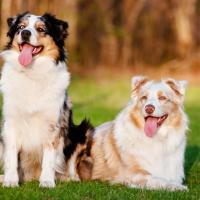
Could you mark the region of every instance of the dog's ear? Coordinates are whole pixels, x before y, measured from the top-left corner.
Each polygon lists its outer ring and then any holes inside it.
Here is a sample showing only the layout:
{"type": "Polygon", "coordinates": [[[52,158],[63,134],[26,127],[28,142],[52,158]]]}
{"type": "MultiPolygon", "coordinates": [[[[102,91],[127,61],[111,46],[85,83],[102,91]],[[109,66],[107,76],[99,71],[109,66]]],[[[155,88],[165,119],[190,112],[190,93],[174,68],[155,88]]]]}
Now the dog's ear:
{"type": "Polygon", "coordinates": [[[132,78],[131,83],[132,95],[130,96],[134,97],[137,96],[138,93],[142,86],[144,86],[148,81],[149,83],[149,79],[145,76],[135,76],[133,77],[132,78]]]}
{"type": "Polygon", "coordinates": [[[17,30],[18,23],[19,23],[21,18],[30,12],[27,12],[29,11],[25,12],[21,14],[15,15],[17,16],[9,17],[7,20],[7,22],[9,29],[8,33],[7,31],[7,36],[10,36],[8,37],[13,38],[17,30]]]}
{"type": "Polygon", "coordinates": [[[17,30],[17,26],[16,23],[18,16],[13,16],[15,17],[9,17],[7,20],[7,22],[9,29],[7,33],[7,36],[10,36],[8,37],[13,38],[17,30]]]}
{"type": "Polygon", "coordinates": [[[68,23],[64,21],[60,20],[56,18],[55,17],[55,16],[48,13],[46,13],[41,17],[45,20],[45,25],[46,23],[47,27],[50,31],[49,35],[50,34],[53,37],[55,41],[59,42],[63,42],[67,36],[68,34],[68,23]]]}
{"type": "Polygon", "coordinates": [[[136,76],[132,77],[131,83],[132,91],[134,92],[139,90],[142,86],[146,84],[149,80],[146,76],[136,76]]]}
{"type": "Polygon", "coordinates": [[[168,78],[163,80],[170,88],[174,93],[176,95],[176,99],[180,102],[183,102],[185,94],[186,88],[188,84],[188,82],[184,80],[181,81],[175,80],[171,78],[168,78]]]}
{"type": "Polygon", "coordinates": [[[7,23],[9,28],[14,24],[15,24],[17,17],[18,16],[13,16],[15,17],[10,17],[7,19],[7,23]]]}

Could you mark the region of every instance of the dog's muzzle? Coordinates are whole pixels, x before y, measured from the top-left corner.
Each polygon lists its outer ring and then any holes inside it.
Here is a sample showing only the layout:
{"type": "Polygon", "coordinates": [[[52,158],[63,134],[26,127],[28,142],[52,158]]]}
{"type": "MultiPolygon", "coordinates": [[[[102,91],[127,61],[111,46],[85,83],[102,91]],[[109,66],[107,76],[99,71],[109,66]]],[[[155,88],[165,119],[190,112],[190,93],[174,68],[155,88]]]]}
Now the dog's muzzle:
{"type": "Polygon", "coordinates": [[[21,33],[22,40],[28,42],[30,40],[31,32],[28,30],[23,30],[21,33]]]}
{"type": "Polygon", "coordinates": [[[147,114],[152,114],[155,110],[155,106],[151,105],[153,104],[149,104],[145,106],[145,110],[147,114]]]}

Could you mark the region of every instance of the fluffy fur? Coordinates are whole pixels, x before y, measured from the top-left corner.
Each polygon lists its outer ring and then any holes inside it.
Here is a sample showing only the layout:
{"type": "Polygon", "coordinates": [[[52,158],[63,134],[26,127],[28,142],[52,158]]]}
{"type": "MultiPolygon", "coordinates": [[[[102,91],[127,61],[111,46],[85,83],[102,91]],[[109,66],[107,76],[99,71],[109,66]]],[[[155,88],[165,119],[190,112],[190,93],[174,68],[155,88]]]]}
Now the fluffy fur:
{"type": "Polygon", "coordinates": [[[188,187],[182,185],[184,177],[184,154],[186,142],[186,133],[188,126],[188,120],[183,108],[183,103],[185,91],[185,81],[176,81],[172,79],[167,79],[157,83],[150,81],[145,77],[134,77],[132,81],[132,90],[131,99],[127,106],[121,111],[114,121],[106,123],[96,128],[94,135],[91,151],[91,155],[93,166],[91,179],[107,180],[112,183],[119,183],[136,188],[158,189],[183,190],[188,187]],[[149,119],[157,120],[157,125],[156,132],[152,134],[145,130],[145,125],[149,119]],[[155,110],[151,110],[152,106],[155,110]]]}
{"type": "Polygon", "coordinates": [[[185,88],[183,82],[179,82],[171,79],[156,83],[149,81],[144,77],[134,77],[132,83],[132,99],[126,107],[117,117],[114,121],[98,127],[95,133],[94,144],[92,151],[92,155],[94,159],[94,165],[92,178],[95,179],[108,180],[115,183],[122,183],[134,187],[155,189],[162,188],[174,190],[177,189],[185,189],[186,187],[182,185],[184,174],[183,163],[184,165],[184,153],[186,140],[187,118],[183,110],[183,100],[185,88]],[[161,117],[167,114],[168,116],[158,129],[156,134],[152,137],[149,137],[144,131],[145,121],[148,114],[145,109],[145,107],[150,104],[156,108],[150,116],[161,117]]]}
{"type": "MultiPolygon", "coordinates": [[[[33,180],[39,180],[42,187],[55,187],[55,178],[62,177],[66,177],[66,161],[64,152],[65,144],[67,147],[68,137],[69,133],[73,132],[72,126],[74,126],[71,115],[71,108],[68,96],[66,90],[70,82],[70,76],[65,63],[64,41],[67,35],[67,30],[68,26],[67,22],[62,21],[49,14],[45,14],[42,16],[36,16],[29,13],[25,13],[8,19],[8,23],[9,27],[8,36],[10,40],[7,45],[5,51],[1,54],[5,61],[2,72],[1,84],[1,88],[3,95],[3,112],[4,122],[2,134],[4,145],[4,176],[3,185],[6,187],[12,187],[17,186],[19,182],[33,180]],[[22,52],[25,45],[32,49],[32,62],[24,67],[19,61],[19,56],[22,52]]],[[[87,121],[83,121],[81,126],[85,126],[83,130],[79,128],[83,135],[87,133],[87,121]]]]}

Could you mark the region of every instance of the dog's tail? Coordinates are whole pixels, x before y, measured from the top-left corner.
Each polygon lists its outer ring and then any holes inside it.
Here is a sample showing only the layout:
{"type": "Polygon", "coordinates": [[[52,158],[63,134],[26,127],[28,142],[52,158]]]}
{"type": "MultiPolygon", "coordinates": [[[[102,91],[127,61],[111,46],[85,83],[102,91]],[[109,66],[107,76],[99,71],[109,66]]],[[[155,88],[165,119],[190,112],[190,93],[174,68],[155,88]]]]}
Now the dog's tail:
{"type": "Polygon", "coordinates": [[[85,119],[81,123],[78,127],[81,135],[81,132],[84,137],[85,135],[85,139],[84,142],[82,146],[82,149],[78,152],[76,160],[77,166],[76,165],[78,175],[81,180],[89,180],[92,178],[93,164],[93,159],[91,153],[92,146],[93,142],[94,128],[90,123],[89,121],[85,119]]]}
{"type": "Polygon", "coordinates": [[[84,119],[79,125],[75,125],[72,120],[70,124],[69,122],[69,127],[68,132],[65,137],[65,151],[64,149],[65,156],[68,160],[69,159],[76,149],[76,148],[79,144],[82,145],[87,146],[86,150],[88,155],[89,153],[90,155],[90,149],[92,141],[94,129],[93,127],[88,120],[84,119]]]}
{"type": "Polygon", "coordinates": [[[65,146],[64,151],[66,162],[70,162],[72,155],[75,156],[74,165],[75,168],[78,175],[81,180],[87,180],[91,179],[92,176],[93,162],[91,155],[91,150],[93,141],[93,137],[94,129],[93,127],[88,120],[84,119],[79,125],[74,125],[73,120],[69,123],[69,127],[68,132],[65,137],[65,146]]]}

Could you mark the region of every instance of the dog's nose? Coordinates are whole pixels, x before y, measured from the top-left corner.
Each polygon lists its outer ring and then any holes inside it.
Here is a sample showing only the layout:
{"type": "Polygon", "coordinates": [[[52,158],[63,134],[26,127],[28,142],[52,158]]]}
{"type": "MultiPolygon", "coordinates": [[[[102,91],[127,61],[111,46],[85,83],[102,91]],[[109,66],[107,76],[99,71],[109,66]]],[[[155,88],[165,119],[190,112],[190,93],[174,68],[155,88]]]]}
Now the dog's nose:
{"type": "Polygon", "coordinates": [[[26,41],[29,41],[30,35],[31,37],[31,32],[28,30],[23,30],[21,33],[22,39],[26,41]]]}
{"type": "Polygon", "coordinates": [[[155,107],[151,104],[149,104],[145,106],[145,109],[146,113],[151,114],[155,111],[155,107]]]}

